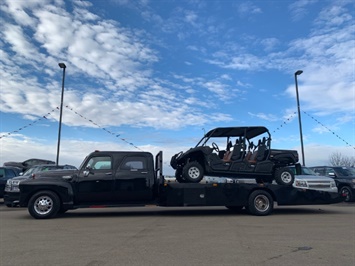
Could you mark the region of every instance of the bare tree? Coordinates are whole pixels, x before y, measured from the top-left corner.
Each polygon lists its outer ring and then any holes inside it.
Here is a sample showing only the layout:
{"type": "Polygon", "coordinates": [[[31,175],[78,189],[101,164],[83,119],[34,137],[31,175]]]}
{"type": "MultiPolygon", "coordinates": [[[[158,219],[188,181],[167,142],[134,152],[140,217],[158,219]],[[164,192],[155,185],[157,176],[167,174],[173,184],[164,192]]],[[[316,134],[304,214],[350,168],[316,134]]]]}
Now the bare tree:
{"type": "Polygon", "coordinates": [[[353,157],[345,156],[338,152],[333,152],[329,157],[329,162],[331,166],[342,166],[351,167],[355,167],[355,158],[353,157]]]}

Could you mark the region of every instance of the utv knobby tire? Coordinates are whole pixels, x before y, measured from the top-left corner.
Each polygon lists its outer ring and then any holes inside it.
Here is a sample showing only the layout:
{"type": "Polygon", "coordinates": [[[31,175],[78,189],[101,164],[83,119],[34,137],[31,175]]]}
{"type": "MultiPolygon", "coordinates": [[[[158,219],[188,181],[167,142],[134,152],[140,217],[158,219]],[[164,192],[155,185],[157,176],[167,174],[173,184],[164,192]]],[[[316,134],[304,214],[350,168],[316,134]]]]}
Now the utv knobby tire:
{"type": "Polygon", "coordinates": [[[28,210],[31,216],[36,219],[46,219],[54,217],[58,212],[60,210],[61,206],[60,200],[57,194],[51,191],[40,191],[33,195],[29,201],[28,206],[28,210]]]}
{"type": "Polygon", "coordinates": [[[175,172],[175,177],[177,182],[182,183],[186,183],[186,181],[182,176],[182,172],[183,172],[181,168],[178,168],[175,172]]]}
{"type": "Polygon", "coordinates": [[[262,190],[254,190],[250,195],[248,201],[248,206],[247,208],[250,213],[257,216],[265,216],[269,214],[273,211],[273,207],[274,203],[273,199],[270,194],[266,191],[262,190]]]}
{"type": "Polygon", "coordinates": [[[203,179],[204,173],[203,167],[198,163],[198,162],[194,161],[186,164],[183,169],[183,173],[182,175],[183,179],[190,183],[198,183],[203,179]]]}
{"type": "Polygon", "coordinates": [[[285,167],[283,168],[279,168],[275,170],[274,178],[277,184],[282,185],[288,186],[292,186],[294,182],[295,176],[294,172],[290,169],[285,167]]]}

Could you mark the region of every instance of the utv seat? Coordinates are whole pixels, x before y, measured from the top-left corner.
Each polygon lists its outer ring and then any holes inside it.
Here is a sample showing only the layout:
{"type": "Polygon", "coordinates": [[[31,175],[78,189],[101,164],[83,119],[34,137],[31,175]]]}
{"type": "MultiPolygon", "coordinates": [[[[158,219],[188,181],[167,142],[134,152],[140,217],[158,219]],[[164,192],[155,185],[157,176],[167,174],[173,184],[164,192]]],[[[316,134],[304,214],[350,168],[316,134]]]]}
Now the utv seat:
{"type": "Polygon", "coordinates": [[[257,163],[257,159],[258,155],[261,151],[259,150],[262,144],[261,145],[261,141],[259,138],[258,143],[259,144],[255,147],[253,152],[248,160],[249,163],[251,164],[255,164],[257,163]]]}
{"type": "Polygon", "coordinates": [[[226,148],[226,151],[224,152],[222,160],[225,162],[229,162],[230,161],[232,156],[232,152],[231,150],[232,146],[233,146],[231,141],[229,141],[226,148]]]}
{"type": "Polygon", "coordinates": [[[263,161],[265,158],[266,152],[267,150],[266,139],[264,136],[258,148],[258,152],[256,157],[255,160],[258,161],[263,161]]]}
{"type": "Polygon", "coordinates": [[[250,142],[249,146],[248,147],[248,151],[245,156],[244,160],[247,161],[249,161],[252,155],[256,148],[256,146],[252,143],[254,142],[250,142]]]}
{"type": "Polygon", "coordinates": [[[242,160],[244,153],[244,140],[242,138],[238,138],[240,139],[237,139],[234,146],[233,147],[233,152],[231,156],[231,160],[233,161],[237,161],[242,160]]]}

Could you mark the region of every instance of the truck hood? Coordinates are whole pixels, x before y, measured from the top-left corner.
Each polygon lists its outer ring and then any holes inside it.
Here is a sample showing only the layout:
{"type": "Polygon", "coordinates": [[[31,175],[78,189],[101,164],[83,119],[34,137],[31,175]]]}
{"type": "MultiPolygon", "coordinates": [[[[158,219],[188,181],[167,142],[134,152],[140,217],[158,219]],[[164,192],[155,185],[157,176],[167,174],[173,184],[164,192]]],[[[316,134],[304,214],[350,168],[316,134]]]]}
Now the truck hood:
{"type": "Polygon", "coordinates": [[[27,176],[19,176],[11,178],[11,180],[19,180],[17,181],[25,180],[31,177],[29,176],[25,175],[27,176]]]}
{"type": "Polygon", "coordinates": [[[309,181],[332,181],[333,179],[329,177],[324,176],[310,175],[295,175],[295,178],[304,180],[309,181]]]}

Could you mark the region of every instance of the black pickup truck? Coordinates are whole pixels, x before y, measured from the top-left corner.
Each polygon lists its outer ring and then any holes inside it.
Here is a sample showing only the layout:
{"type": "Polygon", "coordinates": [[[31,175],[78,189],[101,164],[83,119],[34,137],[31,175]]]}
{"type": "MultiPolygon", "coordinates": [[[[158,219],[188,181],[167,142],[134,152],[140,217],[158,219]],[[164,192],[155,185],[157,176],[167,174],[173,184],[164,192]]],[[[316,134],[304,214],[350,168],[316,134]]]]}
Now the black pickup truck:
{"type": "Polygon", "coordinates": [[[52,171],[47,172],[39,178],[26,180],[20,183],[20,206],[27,207],[30,214],[37,219],[43,219],[50,218],[71,209],[94,207],[142,206],[154,204],[158,206],[224,206],[235,211],[245,208],[253,215],[267,215],[272,212],[275,200],[280,205],[294,205],[327,204],[339,202],[344,199],[337,193],[303,189],[269,183],[260,184],[240,183],[236,180],[231,183],[193,183],[165,182],[162,170],[162,151],[155,156],[155,164],[153,155],[149,152],[109,151],[95,151],[87,156],[78,170],[52,171]]]}

